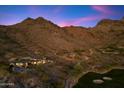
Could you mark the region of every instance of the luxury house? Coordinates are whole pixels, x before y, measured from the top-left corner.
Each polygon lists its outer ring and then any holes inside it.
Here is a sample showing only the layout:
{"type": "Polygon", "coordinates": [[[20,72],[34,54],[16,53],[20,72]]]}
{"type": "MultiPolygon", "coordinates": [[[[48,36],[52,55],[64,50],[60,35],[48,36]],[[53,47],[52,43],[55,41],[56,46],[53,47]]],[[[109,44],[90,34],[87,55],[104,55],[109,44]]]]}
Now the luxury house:
{"type": "Polygon", "coordinates": [[[10,66],[11,65],[18,67],[25,67],[26,68],[30,65],[36,65],[49,63],[53,63],[53,60],[50,60],[45,57],[41,58],[42,59],[37,59],[29,57],[24,57],[22,58],[18,58],[10,62],[10,66]]]}

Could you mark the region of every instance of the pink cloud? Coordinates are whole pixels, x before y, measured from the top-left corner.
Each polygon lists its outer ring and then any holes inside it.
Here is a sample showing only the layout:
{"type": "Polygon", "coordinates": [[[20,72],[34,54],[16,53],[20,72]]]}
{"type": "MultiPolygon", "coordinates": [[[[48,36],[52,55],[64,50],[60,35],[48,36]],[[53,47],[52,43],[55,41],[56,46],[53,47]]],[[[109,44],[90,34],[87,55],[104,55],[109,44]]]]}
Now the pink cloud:
{"type": "Polygon", "coordinates": [[[98,5],[95,5],[91,6],[91,8],[99,12],[106,14],[113,14],[113,11],[110,10],[108,6],[98,5]]]}
{"type": "Polygon", "coordinates": [[[92,16],[83,17],[73,20],[65,21],[61,23],[59,23],[59,26],[63,27],[64,26],[76,25],[80,25],[80,23],[85,22],[93,21],[99,19],[105,18],[105,15],[100,15],[96,16],[92,15],[92,16]]]}

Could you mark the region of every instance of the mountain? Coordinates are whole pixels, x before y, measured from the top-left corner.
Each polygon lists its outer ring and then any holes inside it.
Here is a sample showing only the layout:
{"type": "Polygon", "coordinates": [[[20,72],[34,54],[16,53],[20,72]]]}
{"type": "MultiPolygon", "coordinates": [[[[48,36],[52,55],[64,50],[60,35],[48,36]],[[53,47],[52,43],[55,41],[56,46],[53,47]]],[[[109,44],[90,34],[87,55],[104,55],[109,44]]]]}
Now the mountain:
{"type": "Polygon", "coordinates": [[[4,26],[0,25],[0,61],[0,73],[1,81],[6,82],[14,82],[15,86],[2,86],[5,87],[71,87],[78,82],[78,79],[83,75],[88,72],[97,72],[102,73],[116,67],[117,68],[123,68],[124,64],[124,57],[123,59],[124,51],[124,17],[120,20],[104,19],[99,22],[98,23],[95,27],[89,28],[88,28],[77,26],[60,27],[50,21],[47,20],[41,17],[39,17],[35,19],[31,18],[28,18],[21,22],[14,25],[8,26],[4,26]],[[19,59],[24,58],[26,57],[30,58],[29,57],[37,59],[40,59],[44,57],[53,61],[53,63],[47,63],[43,65],[34,66],[28,69],[26,69],[26,71],[22,73],[13,73],[8,71],[9,65],[10,64],[12,59],[19,59]]]}
{"type": "Polygon", "coordinates": [[[9,36],[14,39],[18,42],[22,44],[30,50],[36,52],[38,51],[41,52],[43,51],[48,52],[46,51],[53,52],[65,50],[71,50],[76,47],[79,47],[76,45],[72,42],[71,43],[71,39],[70,37],[66,35],[65,30],[60,28],[60,27],[56,25],[51,22],[44,19],[40,17],[36,19],[33,19],[29,18],[23,21],[22,22],[15,25],[9,27],[10,31],[7,32],[8,36],[9,36]]]}

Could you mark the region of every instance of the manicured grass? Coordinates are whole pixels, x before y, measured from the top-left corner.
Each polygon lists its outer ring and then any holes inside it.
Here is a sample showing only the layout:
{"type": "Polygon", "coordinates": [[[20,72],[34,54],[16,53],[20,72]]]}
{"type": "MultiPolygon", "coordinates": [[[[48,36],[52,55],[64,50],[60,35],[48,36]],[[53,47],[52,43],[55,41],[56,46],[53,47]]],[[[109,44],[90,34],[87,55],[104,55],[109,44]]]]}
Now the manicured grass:
{"type": "Polygon", "coordinates": [[[99,74],[91,72],[88,73],[80,78],[78,83],[73,87],[78,88],[124,88],[124,70],[119,69],[115,69],[107,73],[103,74],[99,74]],[[96,79],[103,79],[101,78],[105,76],[110,77],[113,79],[110,81],[104,81],[104,83],[100,84],[94,84],[92,81],[96,79]]]}

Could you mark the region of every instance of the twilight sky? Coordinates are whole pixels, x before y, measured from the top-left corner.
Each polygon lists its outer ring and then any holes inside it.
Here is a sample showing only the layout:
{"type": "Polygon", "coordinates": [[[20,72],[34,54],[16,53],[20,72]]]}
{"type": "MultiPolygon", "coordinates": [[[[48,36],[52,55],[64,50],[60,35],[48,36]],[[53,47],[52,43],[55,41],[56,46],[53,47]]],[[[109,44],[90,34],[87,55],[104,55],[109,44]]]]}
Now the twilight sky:
{"type": "Polygon", "coordinates": [[[8,6],[4,5],[0,5],[0,25],[11,25],[19,22],[27,18],[28,17],[35,18],[40,17],[40,16],[45,18],[60,26],[66,26],[73,25],[77,26],[92,27],[96,25],[99,20],[107,18],[112,19],[121,19],[124,15],[124,6],[117,6],[119,5],[113,6],[102,6],[90,5],[92,6],[84,5],[73,5],[75,6],[70,5],[66,6],[67,5],[60,6],[59,4],[58,6],[52,5],[43,5],[39,6],[35,5],[33,6],[25,5],[27,6],[17,5],[16,6],[12,5],[8,6]]]}

